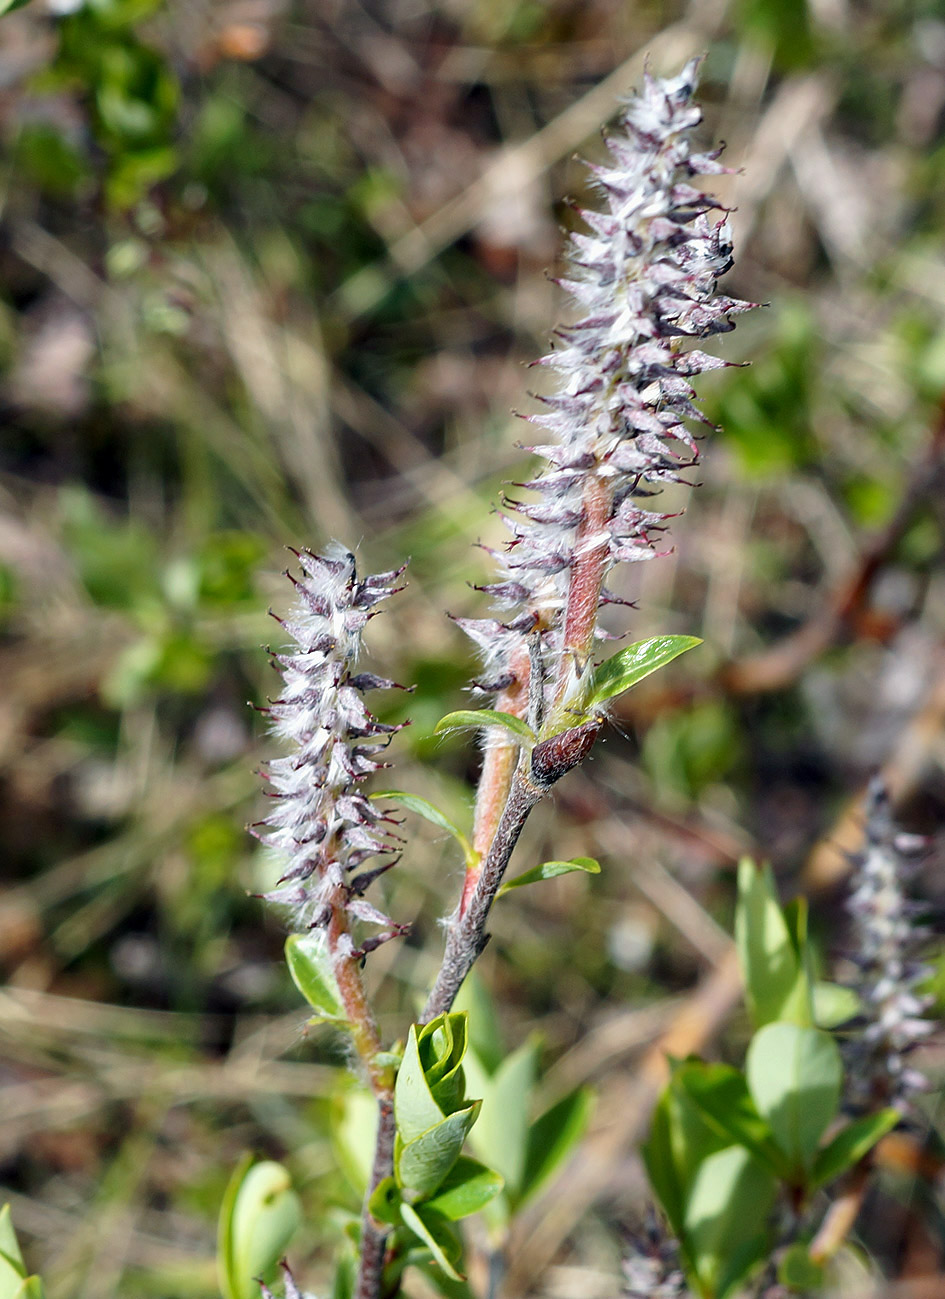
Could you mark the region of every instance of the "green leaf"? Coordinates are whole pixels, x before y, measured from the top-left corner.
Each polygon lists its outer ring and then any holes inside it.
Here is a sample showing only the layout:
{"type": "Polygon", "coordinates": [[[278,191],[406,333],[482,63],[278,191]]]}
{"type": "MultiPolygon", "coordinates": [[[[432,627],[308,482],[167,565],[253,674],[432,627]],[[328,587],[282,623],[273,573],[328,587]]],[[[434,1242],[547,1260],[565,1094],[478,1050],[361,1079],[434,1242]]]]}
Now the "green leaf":
{"type": "Polygon", "coordinates": [[[824,1281],[824,1268],[810,1257],[808,1246],[799,1240],[788,1247],[778,1265],[778,1281],[789,1289],[805,1295],[821,1291],[824,1281]]]}
{"type": "Polygon", "coordinates": [[[759,868],[748,858],[741,860],[738,873],[738,900],[735,922],[735,936],[750,1015],[756,1028],[777,1020],[789,1020],[807,1027],[812,1023],[809,982],[799,959],[790,929],[778,901],[770,867],[759,868]]]}
{"type": "MultiPolygon", "coordinates": [[[[467,1062],[475,1055],[482,1066],[486,1076],[491,1075],[500,1065],[506,1053],[493,999],[475,966],[466,978],[454,1003],[454,1011],[465,1011],[468,1017],[470,1052],[467,1062]]],[[[469,1082],[475,1095],[482,1094],[475,1083],[469,1082]]]]}
{"type": "Polygon", "coordinates": [[[537,738],[531,728],[521,719],[505,712],[487,709],[478,710],[461,710],[449,713],[438,721],[434,729],[434,735],[454,730],[498,726],[510,731],[520,741],[530,748],[536,743],[537,738]]]}
{"type": "Polygon", "coordinates": [[[435,1018],[422,1028],[418,1036],[419,1057],[432,1098],[445,1115],[465,1105],[465,1078],[462,1066],[468,1048],[468,1019],[464,1013],[452,1012],[435,1018]]]}
{"type": "Polygon", "coordinates": [[[0,1253],[10,1265],[18,1268],[20,1277],[25,1276],[25,1265],[12,1222],[11,1210],[9,1204],[4,1204],[0,1212],[0,1253]]]}
{"type": "Polygon", "coordinates": [[[813,1006],[813,990],[816,979],[812,948],[808,939],[809,923],[809,903],[806,897],[796,897],[784,906],[784,916],[791,938],[802,977],[799,984],[797,1006],[789,1002],[787,1009],[795,1013],[782,1015],[781,1019],[791,1019],[803,1026],[814,1027],[813,1006]]]}
{"type": "Polygon", "coordinates": [[[535,1194],[553,1175],[569,1156],[586,1131],[594,1105],[594,1094],[589,1088],[581,1088],[570,1093],[539,1117],[529,1128],[524,1169],[515,1202],[518,1206],[535,1194]]]}
{"type": "Polygon", "coordinates": [[[529,1110],[537,1075],[538,1059],[538,1044],[532,1038],[505,1059],[493,1075],[474,1080],[472,1086],[482,1089],[482,1111],[469,1142],[487,1164],[501,1174],[509,1193],[513,1194],[519,1190],[525,1167],[529,1124],[529,1110]]]}
{"type": "Polygon", "coordinates": [[[237,1299],[239,1292],[236,1287],[237,1279],[233,1274],[234,1265],[233,1260],[234,1248],[233,1227],[234,1211],[240,1188],[253,1161],[252,1155],[248,1152],[243,1155],[233,1171],[227,1185],[221,1205],[218,1223],[217,1246],[217,1267],[221,1290],[225,1299],[237,1299]]]}
{"type": "Polygon", "coordinates": [[[478,1299],[465,1280],[457,1281],[449,1277],[433,1262],[427,1260],[415,1264],[418,1270],[427,1280],[434,1291],[445,1299],[478,1299]]]}
{"type": "Polygon", "coordinates": [[[397,1181],[402,1189],[421,1197],[431,1196],[439,1187],[455,1164],[470,1129],[478,1116],[481,1102],[476,1101],[466,1109],[455,1111],[409,1143],[401,1144],[395,1159],[397,1181]]]}
{"type": "Polygon", "coordinates": [[[45,1299],[45,1289],[39,1276],[27,1276],[26,1268],[14,1230],[9,1205],[4,1205],[0,1212],[0,1299],[45,1299]]]}
{"type": "Polygon", "coordinates": [[[405,1203],[401,1205],[401,1214],[404,1222],[424,1243],[430,1250],[434,1259],[448,1276],[456,1281],[465,1281],[465,1275],[458,1271],[454,1264],[460,1261],[461,1248],[452,1231],[448,1220],[430,1211],[424,1206],[422,1212],[405,1203]]]}
{"type": "Polygon", "coordinates": [[[582,708],[588,711],[627,690],[683,653],[703,642],[697,637],[676,635],[656,637],[641,641],[626,647],[594,669],[585,687],[581,702],[582,708]]]}
{"type": "Polygon", "coordinates": [[[862,1006],[861,1000],[855,990],[832,982],[818,981],[812,986],[812,1000],[815,1025],[820,1028],[831,1029],[843,1024],[854,1018],[861,1012],[862,1006]]]}
{"type": "Polygon", "coordinates": [[[415,1140],[436,1125],[444,1117],[443,1112],[431,1095],[420,1058],[416,1025],[411,1025],[402,1063],[397,1075],[394,1098],[396,1124],[398,1133],[405,1144],[415,1140]]]}
{"type": "Polygon", "coordinates": [[[640,1149],[654,1191],[659,1199],[690,1266],[694,1266],[685,1234],[685,1209],[691,1185],[699,1167],[707,1158],[730,1145],[730,1139],[722,1136],[708,1123],[686,1092],[671,1079],[655,1107],[650,1136],[640,1149]]]}
{"type": "Polygon", "coordinates": [[[832,1181],[859,1162],[879,1140],[894,1128],[902,1117],[896,1109],[887,1108],[876,1113],[867,1115],[848,1124],[822,1149],[818,1151],[810,1176],[810,1188],[816,1189],[832,1181]]]}
{"type": "Polygon", "coordinates": [[[37,1274],[24,1279],[17,1290],[13,1294],[12,1299],[45,1299],[46,1292],[42,1280],[37,1274]]]}
{"type": "Polygon", "coordinates": [[[330,1136],[336,1162],[353,1189],[361,1196],[368,1184],[373,1163],[378,1115],[377,1099],[366,1088],[352,1084],[354,1080],[344,1079],[331,1099],[330,1136]]]}
{"type": "Polygon", "coordinates": [[[781,1022],[768,1024],[755,1035],[747,1052],[746,1071],[749,1089],[758,1111],[769,1123],[776,1142],[787,1157],[795,1177],[810,1168],[822,1134],[837,1114],[842,1082],[842,1067],[839,1050],[833,1038],[821,1030],[781,1022]]]}
{"type": "Polygon", "coordinates": [[[683,1234],[703,1292],[720,1299],[740,1282],[757,1260],[766,1254],[768,1246],[767,1218],[776,1193],[776,1181],[769,1171],[758,1164],[747,1150],[739,1146],[731,1146],[707,1157],[696,1169],[685,1205],[683,1234]]]}
{"type": "Polygon", "coordinates": [[[584,872],[590,874],[599,874],[601,868],[597,861],[588,857],[578,857],[567,861],[559,860],[549,861],[524,872],[501,886],[496,896],[499,897],[513,889],[542,880],[549,879],[575,872],[584,872]]]}
{"type": "Polygon", "coordinates": [[[290,975],[298,990],[316,1012],[316,1022],[336,1022],[347,1023],[341,996],[332,970],[331,961],[324,934],[316,930],[305,934],[291,934],[285,942],[285,956],[290,975]]]}
{"type": "Polygon", "coordinates": [[[778,1146],[774,1141],[770,1127],[759,1114],[752,1100],[745,1077],[740,1071],[731,1066],[692,1060],[677,1066],[673,1073],[673,1085],[684,1090],[709,1125],[730,1142],[744,1146],[777,1176],[784,1178],[790,1171],[778,1146]]]}
{"type": "Polygon", "coordinates": [[[221,1287],[226,1299],[254,1299],[258,1294],[257,1278],[270,1278],[301,1220],[301,1206],[286,1169],[277,1163],[266,1161],[253,1165],[244,1158],[234,1171],[221,1208],[218,1239],[218,1263],[221,1287]]]}
{"type": "Polygon", "coordinates": [[[443,813],[436,806],[420,796],[401,791],[389,790],[372,793],[371,800],[391,800],[408,810],[418,814],[429,822],[446,831],[454,837],[461,847],[468,868],[475,866],[479,860],[479,855],[472,846],[465,834],[443,813]]]}
{"type": "Polygon", "coordinates": [[[0,17],[17,9],[24,7],[31,0],[0,0],[0,17]]]}
{"type": "Polygon", "coordinates": [[[394,1177],[390,1176],[385,1178],[379,1183],[370,1197],[368,1207],[371,1216],[378,1221],[395,1227],[400,1221],[401,1194],[394,1177]]]}
{"type": "Polygon", "coordinates": [[[436,1195],[425,1203],[424,1208],[433,1210],[451,1221],[456,1221],[479,1211],[494,1199],[503,1189],[504,1181],[501,1175],[475,1160],[461,1155],[437,1190],[436,1195]]]}
{"type": "Polygon", "coordinates": [[[673,1139],[675,1099],[672,1088],[668,1086],[663,1092],[654,1109],[649,1136],[641,1146],[641,1153],[651,1187],[684,1251],[686,1243],[683,1237],[683,1225],[685,1201],[685,1189],[676,1164],[673,1139]]]}
{"type": "Polygon", "coordinates": [[[16,1263],[15,1261],[0,1250],[0,1299],[12,1299],[19,1294],[24,1280],[24,1268],[16,1263]]]}
{"type": "Polygon", "coordinates": [[[357,1280],[358,1264],[357,1255],[349,1245],[341,1254],[336,1263],[336,1269],[331,1292],[331,1299],[354,1299],[357,1280]]]}

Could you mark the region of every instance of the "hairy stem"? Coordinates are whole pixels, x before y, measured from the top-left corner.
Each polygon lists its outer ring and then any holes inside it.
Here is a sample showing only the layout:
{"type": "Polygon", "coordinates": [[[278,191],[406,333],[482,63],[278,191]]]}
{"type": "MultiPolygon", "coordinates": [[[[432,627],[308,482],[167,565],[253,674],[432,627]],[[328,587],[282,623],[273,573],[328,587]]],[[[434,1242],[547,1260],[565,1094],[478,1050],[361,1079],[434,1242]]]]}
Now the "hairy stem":
{"type": "MultiPolygon", "coordinates": [[[[483,766],[476,793],[473,846],[479,857],[477,865],[467,870],[459,910],[460,916],[466,911],[475,889],[507,801],[519,754],[518,744],[496,728],[484,752],[483,766]]],[[[497,696],[495,708],[514,716],[524,718],[528,707],[530,663],[527,647],[524,643],[513,656],[510,665],[515,679],[497,696]]]]}
{"type": "Polygon", "coordinates": [[[388,1229],[375,1222],[368,1208],[370,1198],[379,1182],[391,1172],[395,1127],[393,1101],[393,1072],[389,1066],[379,1065],[377,1059],[381,1046],[377,1025],[365,992],[358,957],[339,954],[338,947],[342,936],[349,934],[347,914],[343,907],[335,906],[329,928],[329,940],[333,954],[333,969],[352,1035],[352,1040],[378,1102],[378,1132],[372,1174],[362,1208],[362,1233],[356,1299],[380,1299],[388,1229]]]}
{"type": "Polygon", "coordinates": [[[355,1299],[381,1299],[383,1274],[388,1228],[377,1223],[370,1213],[368,1205],[374,1190],[392,1172],[394,1144],[396,1130],[393,1097],[391,1093],[378,1099],[378,1127],[372,1172],[362,1209],[359,1269],[355,1299]]]}
{"type": "Polygon", "coordinates": [[[532,782],[520,762],[512,778],[506,803],[474,889],[463,912],[457,911],[450,922],[444,956],[435,984],[419,1021],[425,1023],[450,1009],[464,979],[486,945],[485,923],[513,851],[529,813],[546,791],[532,782]]]}
{"type": "MultiPolygon", "coordinates": [[[[511,776],[507,799],[481,869],[464,911],[457,910],[451,923],[440,972],[420,1019],[421,1024],[450,1009],[464,979],[486,944],[485,923],[514,848],[529,813],[545,792],[530,780],[520,765],[511,776]]],[[[387,1230],[374,1220],[367,1208],[373,1191],[392,1172],[395,1130],[392,1090],[378,1093],[379,1119],[372,1173],[363,1208],[359,1272],[355,1299],[381,1299],[387,1230]]]]}
{"type": "Polygon", "coordinates": [[[347,912],[342,905],[333,905],[328,932],[329,945],[332,955],[332,966],[351,1033],[353,1044],[367,1074],[372,1089],[378,1097],[390,1093],[392,1082],[391,1069],[377,1064],[376,1057],[381,1049],[379,1031],[363,983],[358,956],[352,956],[347,912]],[[344,936],[350,940],[346,951],[339,951],[340,941],[344,936]]]}
{"type": "Polygon", "coordinates": [[[588,479],[584,496],[582,517],[575,536],[575,557],[571,567],[565,616],[563,646],[555,692],[555,701],[550,730],[552,734],[564,724],[566,717],[562,716],[566,699],[575,679],[582,676],[591,657],[602,589],[607,570],[609,554],[609,541],[607,526],[613,504],[610,486],[599,477],[591,475],[588,479]]]}

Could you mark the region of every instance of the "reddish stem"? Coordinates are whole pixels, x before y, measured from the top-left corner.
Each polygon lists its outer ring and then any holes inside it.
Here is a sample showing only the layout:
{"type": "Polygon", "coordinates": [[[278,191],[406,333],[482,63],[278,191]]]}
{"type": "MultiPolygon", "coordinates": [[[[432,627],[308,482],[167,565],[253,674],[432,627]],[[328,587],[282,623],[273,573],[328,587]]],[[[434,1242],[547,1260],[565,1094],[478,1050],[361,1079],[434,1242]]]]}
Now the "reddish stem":
{"type": "MultiPolygon", "coordinates": [[[[473,838],[473,846],[478,856],[476,863],[467,869],[458,915],[464,915],[477,885],[484,861],[489,851],[507,801],[519,754],[519,745],[508,740],[505,732],[496,729],[492,734],[484,754],[483,766],[477,790],[473,838]]],[[[527,714],[530,673],[530,662],[527,645],[523,642],[512,656],[508,669],[514,674],[514,681],[496,697],[496,709],[521,718],[527,714]]]]}
{"type": "Polygon", "coordinates": [[[353,950],[343,889],[338,889],[332,899],[332,915],[328,930],[329,948],[332,954],[332,966],[356,1050],[366,1071],[378,1103],[378,1132],[374,1164],[362,1208],[360,1256],[356,1299],[378,1299],[381,1289],[388,1228],[374,1220],[368,1208],[371,1195],[381,1180],[389,1174],[392,1160],[394,1127],[392,1070],[376,1062],[381,1047],[378,1029],[362,982],[359,959],[338,949],[353,950]]]}
{"type": "Polygon", "coordinates": [[[571,683],[573,671],[578,677],[582,675],[591,657],[603,583],[606,575],[609,552],[609,537],[607,527],[612,509],[612,494],[609,484],[593,472],[588,478],[583,501],[583,514],[575,535],[575,559],[571,568],[564,627],[563,648],[555,694],[555,715],[552,721],[552,732],[562,727],[561,708],[571,683]]]}

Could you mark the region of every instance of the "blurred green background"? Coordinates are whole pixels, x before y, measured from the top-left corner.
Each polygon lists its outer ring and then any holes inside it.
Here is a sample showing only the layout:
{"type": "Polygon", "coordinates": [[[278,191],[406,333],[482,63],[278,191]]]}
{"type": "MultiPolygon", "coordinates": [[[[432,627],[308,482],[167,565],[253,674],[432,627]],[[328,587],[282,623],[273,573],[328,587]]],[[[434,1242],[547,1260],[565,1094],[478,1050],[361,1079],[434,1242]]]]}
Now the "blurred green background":
{"type": "MultiPolygon", "coordinates": [[[[280,923],[251,898],[272,872],[243,828],[260,814],[255,768],[271,748],[248,705],[275,689],[264,651],[290,598],[284,548],[342,538],[376,569],[409,562],[409,587],[370,628],[371,667],[418,688],[392,719],[413,718],[395,744],[396,784],[467,818],[478,755],[462,739],[431,740],[435,719],[462,704],[476,662],[445,612],[472,614],[500,526],[490,511],[502,484],[526,473],[530,372],[563,309],[551,273],[587,178],[575,155],[600,156],[600,126],[650,65],[664,75],[703,50],[704,144],[723,138],[736,175],[719,180],[735,231],[737,264],[724,289],[766,304],[715,345],[727,359],[753,362],[701,382],[709,418],[699,487],[674,525],[672,556],[624,574],[614,632],[700,634],[706,646],[627,704],[592,761],[533,817],[519,860],[600,854],[605,872],[524,890],[498,908],[484,968],[509,1044],[542,1033],[547,1101],[586,1078],[602,1087],[601,1133],[638,1057],[725,948],[733,861],[746,849],[772,858],[785,890],[817,885],[825,962],[843,957],[842,854],[822,866],[871,771],[886,768],[910,829],[935,830],[944,813],[945,433],[945,6],[892,0],[375,0],[35,0],[0,19],[0,406],[0,816],[5,847],[0,896],[0,1177],[28,1256],[54,1299],[214,1295],[213,1222],[228,1174],[244,1149],[288,1161],[307,1209],[292,1261],[313,1289],[324,1289],[342,1212],[355,1206],[327,1137],[338,1043],[300,1031],[304,1016],[282,966],[280,923]]],[[[368,963],[390,1037],[402,1033],[433,974],[461,869],[451,842],[415,825],[403,864],[386,878],[385,910],[415,930],[368,963]]],[[[593,1214],[532,1255],[532,1293],[566,1299],[612,1296],[624,1237],[645,1198],[639,1163],[630,1152],[600,1171],[593,1214]]],[[[887,1271],[932,1270],[941,1242],[941,1205],[892,1177],[873,1245],[887,1271]]],[[[917,889],[940,910],[943,855],[934,848],[917,889]]]]}

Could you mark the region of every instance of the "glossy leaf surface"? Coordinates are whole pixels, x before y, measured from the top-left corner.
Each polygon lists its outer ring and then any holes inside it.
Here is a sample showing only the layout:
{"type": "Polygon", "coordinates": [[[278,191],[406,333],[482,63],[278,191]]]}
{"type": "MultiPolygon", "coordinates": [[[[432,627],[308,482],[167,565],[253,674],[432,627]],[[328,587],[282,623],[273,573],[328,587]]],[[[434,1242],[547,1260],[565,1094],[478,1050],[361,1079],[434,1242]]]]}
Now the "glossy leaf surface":
{"type": "Polygon", "coordinates": [[[347,1022],[340,994],[332,971],[330,957],[323,934],[315,932],[290,934],[285,943],[285,955],[288,968],[295,986],[316,1013],[315,1020],[347,1022]]]}
{"type": "Polygon", "coordinates": [[[503,1190],[504,1180],[500,1174],[467,1156],[460,1156],[447,1176],[439,1186],[435,1195],[426,1202],[427,1207],[454,1222],[478,1212],[494,1199],[503,1190]]]}
{"type": "Polygon", "coordinates": [[[500,727],[510,732],[521,742],[529,746],[535,745],[536,737],[529,725],[521,719],[505,712],[488,709],[478,710],[459,710],[448,714],[439,720],[434,729],[435,734],[462,729],[478,729],[486,727],[500,727]]]}
{"type": "Polygon", "coordinates": [[[526,871],[503,884],[497,893],[497,897],[521,886],[576,872],[583,872],[589,874],[599,874],[601,868],[597,861],[588,857],[578,857],[573,859],[548,861],[526,871]]]}
{"type": "Polygon", "coordinates": [[[674,635],[649,638],[626,647],[594,669],[585,687],[582,703],[584,709],[591,710],[622,693],[687,651],[703,643],[699,637],[674,635]]]}
{"type": "Polygon", "coordinates": [[[233,1173],[221,1210],[219,1229],[218,1261],[221,1286],[226,1299],[255,1299],[259,1292],[257,1278],[271,1275],[301,1221],[301,1206],[286,1168],[270,1160],[254,1164],[245,1158],[233,1173]]]}

